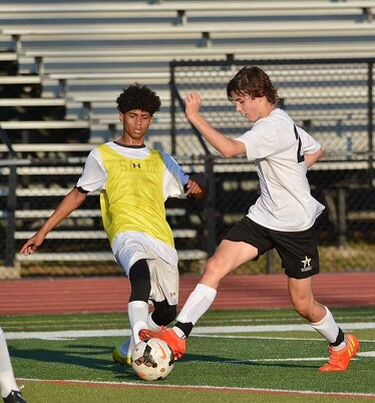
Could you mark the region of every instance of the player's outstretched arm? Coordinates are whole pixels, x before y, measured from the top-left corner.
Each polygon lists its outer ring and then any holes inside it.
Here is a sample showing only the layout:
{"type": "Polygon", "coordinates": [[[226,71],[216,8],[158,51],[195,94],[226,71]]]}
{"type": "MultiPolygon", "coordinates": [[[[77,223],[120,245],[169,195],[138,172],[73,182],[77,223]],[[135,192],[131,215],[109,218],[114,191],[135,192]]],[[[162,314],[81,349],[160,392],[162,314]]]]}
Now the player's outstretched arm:
{"type": "Polygon", "coordinates": [[[202,102],[201,96],[197,93],[191,93],[186,96],[185,101],[185,112],[188,119],[198,130],[202,134],[206,141],[212,145],[223,157],[228,158],[235,157],[246,153],[245,145],[241,142],[226,136],[215,129],[200,115],[200,109],[202,102]]]}
{"type": "Polygon", "coordinates": [[[83,203],[88,194],[80,192],[77,188],[75,188],[68,193],[58,206],[52,215],[48,219],[36,234],[27,241],[25,243],[20,250],[20,254],[28,255],[34,253],[44,241],[48,233],[52,230],[61,222],[66,218],[76,209],[83,203]]]}

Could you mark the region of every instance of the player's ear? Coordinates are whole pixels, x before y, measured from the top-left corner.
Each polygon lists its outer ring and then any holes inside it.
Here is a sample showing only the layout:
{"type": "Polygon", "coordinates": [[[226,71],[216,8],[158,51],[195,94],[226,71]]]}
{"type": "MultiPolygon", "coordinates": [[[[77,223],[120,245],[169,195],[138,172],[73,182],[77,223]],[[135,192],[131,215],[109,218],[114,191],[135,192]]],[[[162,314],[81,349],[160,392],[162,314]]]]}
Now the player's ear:
{"type": "Polygon", "coordinates": [[[125,114],[121,113],[120,112],[119,117],[120,122],[123,122],[124,115],[125,114]]]}

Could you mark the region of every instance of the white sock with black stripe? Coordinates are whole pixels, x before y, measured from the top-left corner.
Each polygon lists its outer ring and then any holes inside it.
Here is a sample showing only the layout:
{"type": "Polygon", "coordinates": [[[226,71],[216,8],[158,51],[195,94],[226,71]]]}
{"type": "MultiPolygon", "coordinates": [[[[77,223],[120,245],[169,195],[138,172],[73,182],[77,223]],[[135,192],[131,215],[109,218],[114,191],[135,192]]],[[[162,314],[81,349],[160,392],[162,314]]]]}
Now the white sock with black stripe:
{"type": "Polygon", "coordinates": [[[326,313],[325,317],[320,321],[316,323],[309,323],[313,328],[326,339],[328,340],[330,344],[332,349],[336,351],[339,351],[346,347],[346,342],[344,334],[337,324],[334,318],[329,309],[325,306],[326,313]]]}
{"type": "Polygon", "coordinates": [[[199,283],[191,293],[188,298],[178,316],[176,325],[173,329],[180,338],[188,337],[193,327],[197,322],[202,315],[207,311],[212,304],[217,294],[216,290],[206,285],[199,283]]]}

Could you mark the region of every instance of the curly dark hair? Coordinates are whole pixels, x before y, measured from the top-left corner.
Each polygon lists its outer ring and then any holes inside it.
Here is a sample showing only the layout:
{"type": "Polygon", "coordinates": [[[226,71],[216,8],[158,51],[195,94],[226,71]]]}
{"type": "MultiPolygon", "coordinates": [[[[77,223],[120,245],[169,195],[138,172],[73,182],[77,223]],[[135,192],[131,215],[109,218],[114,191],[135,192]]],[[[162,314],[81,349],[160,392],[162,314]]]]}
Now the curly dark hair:
{"type": "Polygon", "coordinates": [[[116,101],[119,112],[124,113],[128,112],[129,110],[138,109],[149,112],[151,116],[160,109],[161,103],[159,96],[156,95],[156,93],[146,86],[136,83],[136,84],[128,86],[119,96],[116,101]]]}
{"type": "Polygon", "coordinates": [[[227,96],[230,101],[232,101],[235,95],[249,95],[252,97],[260,97],[265,96],[270,103],[274,104],[278,104],[280,100],[277,90],[272,83],[270,77],[260,68],[256,66],[253,67],[245,66],[237,72],[235,76],[231,79],[227,85],[227,96]]]}

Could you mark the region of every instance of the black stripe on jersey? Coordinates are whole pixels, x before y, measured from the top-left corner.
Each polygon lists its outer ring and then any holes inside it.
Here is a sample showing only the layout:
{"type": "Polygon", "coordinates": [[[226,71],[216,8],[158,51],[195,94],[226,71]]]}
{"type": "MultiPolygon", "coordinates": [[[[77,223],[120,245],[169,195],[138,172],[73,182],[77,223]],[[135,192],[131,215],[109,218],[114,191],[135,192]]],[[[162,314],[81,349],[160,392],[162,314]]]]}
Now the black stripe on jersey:
{"type": "Polygon", "coordinates": [[[303,152],[301,155],[301,153],[302,143],[296,127],[296,125],[294,125],[294,128],[295,138],[298,139],[298,145],[297,156],[297,160],[299,163],[304,161],[305,160],[303,152]]]}

